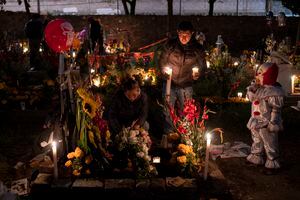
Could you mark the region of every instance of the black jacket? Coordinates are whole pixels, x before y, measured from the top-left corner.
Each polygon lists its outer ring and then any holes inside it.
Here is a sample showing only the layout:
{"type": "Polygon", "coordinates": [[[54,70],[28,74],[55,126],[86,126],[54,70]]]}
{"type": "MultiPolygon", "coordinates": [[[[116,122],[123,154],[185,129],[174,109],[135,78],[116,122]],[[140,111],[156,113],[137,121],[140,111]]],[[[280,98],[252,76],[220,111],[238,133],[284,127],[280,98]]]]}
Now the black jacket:
{"type": "Polygon", "coordinates": [[[133,121],[138,120],[137,123],[141,126],[145,123],[148,113],[148,103],[147,96],[145,93],[141,92],[141,94],[139,98],[132,102],[127,98],[122,90],[121,90],[116,93],[116,94],[113,99],[113,101],[109,109],[108,116],[109,127],[112,134],[114,136],[119,133],[122,129],[122,127],[128,128],[127,127],[131,126],[133,121]]]}
{"type": "Polygon", "coordinates": [[[205,54],[204,49],[201,44],[199,44],[193,37],[188,44],[182,45],[178,38],[170,39],[165,45],[159,60],[159,65],[163,73],[164,67],[168,66],[172,68],[172,85],[180,87],[185,87],[192,86],[193,81],[192,76],[192,68],[197,66],[199,69],[200,75],[203,74],[206,67],[205,54]]]}

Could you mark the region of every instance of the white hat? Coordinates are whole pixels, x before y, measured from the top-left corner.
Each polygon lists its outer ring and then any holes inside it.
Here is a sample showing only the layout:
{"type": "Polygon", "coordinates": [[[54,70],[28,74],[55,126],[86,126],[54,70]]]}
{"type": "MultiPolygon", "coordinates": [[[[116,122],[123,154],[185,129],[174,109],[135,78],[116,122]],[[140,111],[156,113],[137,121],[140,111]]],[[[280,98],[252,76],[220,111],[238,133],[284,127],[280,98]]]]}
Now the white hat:
{"type": "Polygon", "coordinates": [[[297,104],[297,106],[291,106],[291,108],[296,109],[294,110],[300,111],[300,101],[298,101],[297,104]]]}

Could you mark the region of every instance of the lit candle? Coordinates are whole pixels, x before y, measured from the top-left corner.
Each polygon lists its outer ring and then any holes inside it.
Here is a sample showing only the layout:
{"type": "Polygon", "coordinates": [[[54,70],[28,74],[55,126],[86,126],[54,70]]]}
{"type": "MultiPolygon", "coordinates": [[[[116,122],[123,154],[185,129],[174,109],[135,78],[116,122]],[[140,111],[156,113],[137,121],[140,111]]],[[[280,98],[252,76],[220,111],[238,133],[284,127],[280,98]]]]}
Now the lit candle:
{"type": "Polygon", "coordinates": [[[207,68],[210,68],[210,62],[208,61],[206,61],[207,68]]]}
{"type": "Polygon", "coordinates": [[[54,140],[52,143],[52,146],[53,157],[54,173],[54,179],[57,179],[58,178],[58,174],[57,161],[57,144],[54,140]]]}
{"type": "Polygon", "coordinates": [[[197,67],[193,67],[192,70],[193,76],[194,76],[199,73],[199,68],[197,67]]]}
{"type": "Polygon", "coordinates": [[[242,92],[238,92],[237,94],[238,98],[242,98],[243,95],[242,92]]]}
{"type": "Polygon", "coordinates": [[[75,58],[76,56],[76,52],[74,50],[72,53],[72,57],[75,58]]]}
{"type": "Polygon", "coordinates": [[[206,137],[207,141],[206,152],[205,159],[205,163],[204,176],[204,180],[207,180],[208,170],[209,155],[210,149],[211,138],[211,134],[209,133],[207,133],[206,137]]]}
{"type": "Polygon", "coordinates": [[[292,75],[291,80],[291,94],[295,93],[294,92],[294,86],[295,82],[294,84],[295,80],[295,75],[292,75]]]}
{"type": "Polygon", "coordinates": [[[99,87],[100,85],[100,76],[97,75],[97,76],[92,79],[93,83],[94,86],[99,87]]]}
{"type": "Polygon", "coordinates": [[[160,157],[153,157],[153,163],[160,163],[160,157]]]}
{"type": "Polygon", "coordinates": [[[239,64],[236,60],[234,63],[234,66],[238,66],[239,64]]]}
{"type": "Polygon", "coordinates": [[[165,73],[169,75],[168,80],[167,78],[166,89],[166,95],[165,93],[166,97],[166,100],[169,101],[170,94],[171,88],[172,73],[172,69],[170,67],[166,67],[165,69],[165,73]]]}

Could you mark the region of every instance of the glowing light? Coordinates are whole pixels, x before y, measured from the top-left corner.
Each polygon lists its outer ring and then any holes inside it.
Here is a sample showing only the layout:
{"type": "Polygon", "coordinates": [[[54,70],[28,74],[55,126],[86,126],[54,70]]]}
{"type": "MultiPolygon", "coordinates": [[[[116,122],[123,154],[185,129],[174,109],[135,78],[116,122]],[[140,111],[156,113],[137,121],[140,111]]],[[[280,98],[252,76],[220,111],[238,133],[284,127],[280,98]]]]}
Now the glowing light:
{"type": "Polygon", "coordinates": [[[93,85],[97,87],[99,87],[101,82],[100,80],[100,76],[96,76],[95,78],[93,78],[92,82],[93,80],[93,85]]]}
{"type": "Polygon", "coordinates": [[[23,48],[23,53],[25,53],[29,51],[30,50],[26,47],[23,48]]]}
{"type": "Polygon", "coordinates": [[[160,163],[161,160],[160,157],[153,157],[153,163],[160,163]]]}
{"type": "Polygon", "coordinates": [[[90,72],[91,74],[95,73],[95,69],[91,69],[90,72]]]}
{"type": "Polygon", "coordinates": [[[210,68],[210,62],[208,61],[206,61],[207,68],[210,68]]]}
{"type": "Polygon", "coordinates": [[[242,98],[243,94],[242,92],[238,92],[237,95],[239,98],[242,98]]]}
{"type": "Polygon", "coordinates": [[[239,62],[235,61],[233,65],[236,66],[240,65],[239,64],[239,62]]]}
{"type": "Polygon", "coordinates": [[[169,75],[169,76],[172,75],[172,68],[168,67],[165,67],[165,73],[169,75]]]}

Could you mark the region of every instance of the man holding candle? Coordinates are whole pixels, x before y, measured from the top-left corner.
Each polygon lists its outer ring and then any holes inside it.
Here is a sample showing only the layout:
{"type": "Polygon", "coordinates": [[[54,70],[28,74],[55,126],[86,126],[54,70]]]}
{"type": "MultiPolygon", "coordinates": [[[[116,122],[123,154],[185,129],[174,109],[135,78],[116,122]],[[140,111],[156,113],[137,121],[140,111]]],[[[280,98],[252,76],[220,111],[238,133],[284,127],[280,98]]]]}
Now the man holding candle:
{"type": "MultiPolygon", "coordinates": [[[[179,110],[182,111],[183,110],[184,100],[192,98],[193,92],[192,85],[194,80],[196,80],[203,74],[206,67],[205,54],[204,49],[201,44],[196,41],[195,37],[193,37],[194,31],[193,25],[188,21],[184,21],[179,24],[177,31],[177,37],[169,40],[165,45],[159,60],[159,64],[163,75],[166,80],[166,84],[164,84],[163,92],[166,99],[170,106],[174,106],[176,101],[180,102],[179,103],[179,110]]],[[[165,113],[165,119],[164,132],[167,134],[175,131],[173,127],[168,113],[165,113]]]]}

